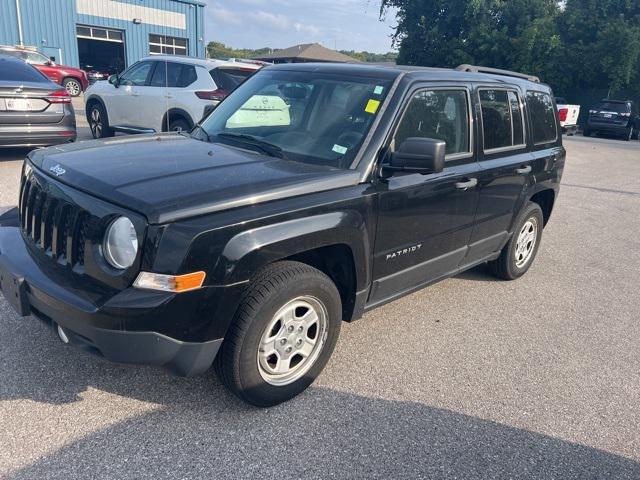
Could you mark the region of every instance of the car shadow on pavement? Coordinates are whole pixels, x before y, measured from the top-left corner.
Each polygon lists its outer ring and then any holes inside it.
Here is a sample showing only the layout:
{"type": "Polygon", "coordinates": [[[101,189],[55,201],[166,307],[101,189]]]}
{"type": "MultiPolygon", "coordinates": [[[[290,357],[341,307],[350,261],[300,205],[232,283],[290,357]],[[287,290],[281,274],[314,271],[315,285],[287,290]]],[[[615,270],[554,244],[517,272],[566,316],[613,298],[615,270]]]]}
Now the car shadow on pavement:
{"type": "Polygon", "coordinates": [[[455,278],[464,280],[486,282],[499,282],[503,283],[505,281],[496,277],[490,270],[489,266],[485,263],[477,266],[469,270],[467,270],[457,275],[455,278]]]}
{"type": "MultiPolygon", "coordinates": [[[[247,406],[228,393],[213,374],[190,379],[173,377],[159,369],[113,365],[61,345],[45,325],[34,326],[35,319],[19,319],[7,313],[6,304],[0,303],[1,344],[0,401],[28,400],[57,405],[85,401],[83,392],[94,389],[150,403],[148,410],[87,435],[4,477],[8,479],[133,478],[398,478],[477,479],[500,478],[535,479],[640,479],[640,464],[629,459],[578,444],[419,403],[366,397],[315,386],[286,404],[263,410],[247,406]]],[[[91,418],[78,417],[59,424],[59,428],[90,427],[91,418]]],[[[103,412],[119,407],[106,404],[103,412]]],[[[111,401],[132,402],[115,397],[111,401]]],[[[66,415],[62,408],[57,415],[66,415]]]]}

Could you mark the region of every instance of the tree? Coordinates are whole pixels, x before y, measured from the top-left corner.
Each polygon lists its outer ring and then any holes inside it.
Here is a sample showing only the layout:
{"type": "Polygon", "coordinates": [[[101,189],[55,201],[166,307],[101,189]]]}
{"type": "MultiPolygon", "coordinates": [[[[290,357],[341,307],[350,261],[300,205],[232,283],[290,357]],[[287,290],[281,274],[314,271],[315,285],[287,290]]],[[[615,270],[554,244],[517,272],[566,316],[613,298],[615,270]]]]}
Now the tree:
{"type": "Polygon", "coordinates": [[[397,9],[398,24],[393,44],[399,47],[398,63],[418,65],[452,67],[466,63],[509,69],[539,75],[559,92],[565,92],[572,88],[601,88],[620,89],[635,84],[640,86],[640,0],[382,0],[381,16],[391,7],[397,9]]]}

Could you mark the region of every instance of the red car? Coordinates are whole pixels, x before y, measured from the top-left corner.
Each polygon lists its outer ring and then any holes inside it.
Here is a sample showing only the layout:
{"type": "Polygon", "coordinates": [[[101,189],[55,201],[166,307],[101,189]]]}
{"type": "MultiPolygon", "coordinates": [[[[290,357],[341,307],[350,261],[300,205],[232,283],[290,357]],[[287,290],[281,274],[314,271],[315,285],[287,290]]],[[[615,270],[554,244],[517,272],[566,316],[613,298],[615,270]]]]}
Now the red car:
{"type": "Polygon", "coordinates": [[[16,47],[4,46],[0,46],[0,53],[9,55],[20,58],[32,65],[53,81],[58,84],[62,85],[71,96],[76,97],[80,95],[90,85],[85,71],[73,67],[58,65],[44,55],[31,49],[16,47]]]}

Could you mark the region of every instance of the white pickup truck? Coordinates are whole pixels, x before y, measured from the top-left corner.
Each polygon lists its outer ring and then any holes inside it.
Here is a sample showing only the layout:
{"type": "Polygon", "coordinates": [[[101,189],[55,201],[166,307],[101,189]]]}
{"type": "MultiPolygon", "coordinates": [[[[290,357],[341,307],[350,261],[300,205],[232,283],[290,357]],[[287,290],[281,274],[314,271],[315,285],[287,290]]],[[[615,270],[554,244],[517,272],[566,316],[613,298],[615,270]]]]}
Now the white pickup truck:
{"type": "Polygon", "coordinates": [[[570,105],[563,97],[556,97],[556,100],[562,132],[571,136],[575,134],[578,128],[578,119],[580,111],[580,105],[570,105]]]}

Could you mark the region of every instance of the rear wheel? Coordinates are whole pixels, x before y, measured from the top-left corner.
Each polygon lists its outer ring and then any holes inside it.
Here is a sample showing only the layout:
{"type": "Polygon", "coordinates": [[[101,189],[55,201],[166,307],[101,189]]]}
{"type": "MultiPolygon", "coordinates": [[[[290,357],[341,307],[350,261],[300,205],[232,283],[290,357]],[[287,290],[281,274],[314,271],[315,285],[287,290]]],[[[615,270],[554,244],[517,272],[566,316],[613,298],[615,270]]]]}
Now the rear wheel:
{"type": "Polygon", "coordinates": [[[500,256],[497,260],[490,262],[490,266],[494,274],[498,277],[507,280],[514,280],[525,274],[531,266],[535,258],[541,241],[543,228],[543,216],[542,211],[539,205],[530,201],[524,208],[516,220],[513,236],[504,248],[500,256]]]}
{"type": "Polygon", "coordinates": [[[245,292],[233,322],[226,336],[216,360],[216,369],[223,383],[242,400],[260,407],[272,406],[291,399],[306,389],[322,371],[332,353],[340,331],[342,310],[340,296],[331,279],[317,269],[298,262],[285,261],[270,265],[257,274],[245,292]]]}
{"type": "Polygon", "coordinates": [[[627,130],[626,134],[624,138],[626,141],[630,141],[634,139],[635,133],[633,126],[631,126],[627,128],[627,130]]]}
{"type": "Polygon", "coordinates": [[[114,135],[114,131],[109,125],[107,113],[102,105],[95,101],[88,106],[87,114],[87,118],[93,138],[97,139],[111,137],[114,135]]]}
{"type": "Polygon", "coordinates": [[[191,130],[190,124],[184,118],[178,117],[178,118],[170,120],[169,125],[169,131],[183,131],[187,132],[191,130]]]}
{"type": "Polygon", "coordinates": [[[79,96],[82,92],[82,86],[79,80],[72,78],[66,78],[62,83],[62,85],[70,96],[75,97],[79,96]]]}

